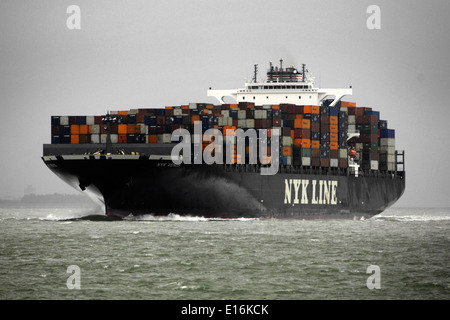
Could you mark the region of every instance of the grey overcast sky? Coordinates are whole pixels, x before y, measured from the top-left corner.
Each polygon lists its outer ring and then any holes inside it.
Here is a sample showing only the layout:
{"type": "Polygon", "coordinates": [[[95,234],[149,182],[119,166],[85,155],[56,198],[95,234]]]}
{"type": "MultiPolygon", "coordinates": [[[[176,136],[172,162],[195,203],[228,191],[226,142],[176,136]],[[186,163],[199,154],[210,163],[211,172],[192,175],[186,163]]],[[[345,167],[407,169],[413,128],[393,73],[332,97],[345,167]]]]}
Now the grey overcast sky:
{"type": "Polygon", "coordinates": [[[242,87],[246,78],[251,78],[253,65],[258,63],[263,74],[270,60],[276,63],[283,57],[285,65],[306,63],[308,69],[316,76],[316,85],[323,87],[353,87],[353,96],[345,99],[378,110],[391,128],[396,129],[396,149],[406,149],[407,188],[397,206],[450,206],[450,185],[449,178],[450,148],[449,133],[450,113],[448,100],[450,65],[450,1],[385,0],[325,1],[280,0],[276,1],[236,0],[93,1],[75,0],[0,0],[0,198],[22,196],[25,187],[31,183],[39,193],[76,193],[49,170],[42,162],[42,144],[51,142],[50,119],[52,115],[99,115],[111,110],[179,105],[191,102],[217,102],[206,96],[206,88],[231,89],[242,87]],[[81,30],[69,30],[66,25],[68,5],[78,5],[81,10],[81,30]],[[369,5],[378,5],[381,10],[381,30],[369,30],[366,25],[369,5]]]}

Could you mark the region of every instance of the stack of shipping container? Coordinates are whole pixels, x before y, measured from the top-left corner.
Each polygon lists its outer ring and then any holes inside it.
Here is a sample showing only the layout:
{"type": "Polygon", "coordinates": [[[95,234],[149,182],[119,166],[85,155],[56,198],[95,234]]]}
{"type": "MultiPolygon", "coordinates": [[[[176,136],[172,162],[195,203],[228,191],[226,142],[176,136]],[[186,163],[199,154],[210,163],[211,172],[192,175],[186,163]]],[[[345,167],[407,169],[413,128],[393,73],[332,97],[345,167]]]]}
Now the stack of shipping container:
{"type": "MultiPolygon", "coordinates": [[[[193,136],[192,142],[197,142],[194,137],[194,122],[201,121],[202,135],[206,130],[214,128],[223,134],[225,143],[234,136],[227,136],[227,129],[256,129],[258,140],[264,139],[265,150],[262,151],[270,159],[272,132],[277,129],[280,137],[280,165],[293,166],[337,168],[348,168],[348,147],[354,147],[358,153],[358,160],[363,170],[395,171],[395,131],[387,127],[387,121],[379,119],[379,112],[365,107],[358,107],[352,102],[339,102],[334,106],[330,106],[331,100],[325,100],[321,106],[284,104],[256,106],[252,103],[227,104],[217,105],[194,103],[187,105],[166,107],[162,109],[133,109],[126,111],[109,112],[109,122],[106,116],[52,116],[51,121],[52,144],[106,144],[109,131],[112,143],[119,144],[128,143],[171,143],[171,133],[178,128],[187,129],[193,136]],[[359,137],[347,140],[347,132],[360,132],[359,137]],[[259,136],[258,129],[267,129],[267,136],[259,136]]],[[[238,158],[236,147],[232,148],[234,162],[248,163],[247,159],[238,158]]],[[[202,149],[207,148],[212,139],[208,137],[202,137],[202,149]]],[[[246,140],[246,158],[251,153],[246,140]]],[[[225,163],[227,149],[223,146],[225,163]]]]}

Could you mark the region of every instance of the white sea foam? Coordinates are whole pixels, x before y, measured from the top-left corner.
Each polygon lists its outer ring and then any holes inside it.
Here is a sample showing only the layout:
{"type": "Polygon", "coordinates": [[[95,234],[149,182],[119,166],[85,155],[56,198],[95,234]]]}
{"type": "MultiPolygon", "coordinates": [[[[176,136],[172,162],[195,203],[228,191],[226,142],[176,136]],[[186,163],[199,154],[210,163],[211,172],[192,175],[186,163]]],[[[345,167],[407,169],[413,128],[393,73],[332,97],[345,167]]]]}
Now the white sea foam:
{"type": "Polygon", "coordinates": [[[156,216],[152,214],[147,214],[138,216],[134,216],[130,215],[124,218],[124,220],[133,221],[184,221],[191,222],[212,221],[249,221],[260,220],[257,218],[246,218],[242,217],[238,218],[208,218],[200,216],[183,216],[173,213],[171,213],[166,216],[156,216]]]}

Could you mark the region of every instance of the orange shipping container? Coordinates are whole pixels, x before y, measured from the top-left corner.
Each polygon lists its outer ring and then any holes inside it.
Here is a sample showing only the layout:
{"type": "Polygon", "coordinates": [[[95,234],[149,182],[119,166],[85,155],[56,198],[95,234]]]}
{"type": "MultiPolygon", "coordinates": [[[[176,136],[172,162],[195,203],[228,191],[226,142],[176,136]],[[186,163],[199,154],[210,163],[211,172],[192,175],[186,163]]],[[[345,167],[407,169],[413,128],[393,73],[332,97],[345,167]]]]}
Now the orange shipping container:
{"type": "Polygon", "coordinates": [[[301,117],[302,118],[298,118],[294,119],[294,128],[297,129],[301,129],[302,127],[302,122],[303,118],[301,117]]]}
{"type": "Polygon", "coordinates": [[[310,105],[305,105],[303,109],[304,109],[304,114],[311,114],[312,112],[312,106],[310,105]]]}
{"type": "Polygon", "coordinates": [[[233,133],[229,134],[227,134],[227,130],[234,130],[234,132],[236,129],[236,127],[234,126],[224,126],[223,129],[223,134],[225,135],[235,135],[235,132],[233,133]]]}
{"type": "Polygon", "coordinates": [[[303,119],[302,122],[302,128],[305,129],[310,129],[310,119],[303,119]]]}
{"type": "Polygon", "coordinates": [[[341,107],[348,107],[349,106],[349,102],[343,101],[341,101],[341,107]]]}
{"type": "Polygon", "coordinates": [[[298,148],[301,147],[302,143],[302,139],[298,138],[294,139],[294,147],[298,148]]]}
{"type": "Polygon", "coordinates": [[[320,107],[318,106],[312,106],[311,109],[311,113],[314,114],[320,114],[320,107]]]}
{"type": "Polygon", "coordinates": [[[230,104],[230,109],[237,109],[238,108],[238,104],[230,104]]]}
{"type": "Polygon", "coordinates": [[[337,150],[339,149],[339,145],[338,142],[330,142],[330,150],[337,150]]]}
{"type": "Polygon", "coordinates": [[[78,135],[80,133],[80,129],[79,125],[71,125],[71,134],[74,135],[78,135]]]}
{"type": "Polygon", "coordinates": [[[311,140],[311,148],[314,149],[320,149],[320,141],[318,140],[311,140]]]}
{"type": "Polygon", "coordinates": [[[291,156],[291,147],[283,147],[283,156],[291,156]]]}
{"type": "Polygon", "coordinates": [[[348,102],[348,107],[356,107],[356,103],[354,102],[348,102]]]}
{"type": "Polygon", "coordinates": [[[195,121],[200,121],[200,116],[198,115],[192,115],[191,119],[191,123],[194,124],[195,121]]]}
{"type": "Polygon", "coordinates": [[[89,133],[89,129],[88,127],[90,126],[86,125],[80,125],[79,130],[79,134],[81,134],[85,135],[89,133]]]}
{"type": "Polygon", "coordinates": [[[332,132],[330,132],[330,142],[338,142],[338,133],[332,132]]]}
{"type": "Polygon", "coordinates": [[[118,134],[127,134],[127,125],[125,124],[119,124],[118,127],[118,134]]]}
{"type": "Polygon", "coordinates": [[[338,125],[338,117],[336,116],[329,116],[329,121],[330,125],[338,125]]]}
{"type": "Polygon", "coordinates": [[[280,106],[278,105],[272,105],[272,109],[280,109],[280,106]]]}
{"type": "Polygon", "coordinates": [[[309,139],[301,139],[302,141],[302,148],[308,149],[311,148],[311,140],[309,139]]]}
{"type": "Polygon", "coordinates": [[[118,111],[118,114],[121,115],[125,115],[125,116],[129,113],[126,111],[118,111]]]}
{"type": "Polygon", "coordinates": [[[71,144],[79,144],[79,135],[77,134],[72,134],[71,137],[71,144]]]}
{"type": "Polygon", "coordinates": [[[330,133],[338,133],[338,125],[330,125],[330,133]]]}
{"type": "Polygon", "coordinates": [[[168,110],[172,110],[173,108],[173,106],[166,106],[165,109],[168,110]]]}
{"type": "Polygon", "coordinates": [[[125,134],[119,134],[118,137],[118,142],[121,143],[127,143],[127,135],[125,134]]]}

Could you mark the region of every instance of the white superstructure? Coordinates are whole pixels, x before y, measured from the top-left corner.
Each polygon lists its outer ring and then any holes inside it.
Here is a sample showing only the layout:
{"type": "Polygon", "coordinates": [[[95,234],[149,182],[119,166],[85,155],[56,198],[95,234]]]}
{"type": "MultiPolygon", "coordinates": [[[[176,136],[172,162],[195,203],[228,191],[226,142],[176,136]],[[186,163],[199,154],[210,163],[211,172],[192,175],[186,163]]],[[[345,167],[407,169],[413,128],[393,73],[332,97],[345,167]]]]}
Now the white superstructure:
{"type": "Polygon", "coordinates": [[[256,105],[272,104],[278,104],[283,103],[301,105],[321,105],[324,99],[334,97],[334,100],[330,106],[334,106],[343,96],[352,95],[352,89],[325,89],[314,87],[314,78],[305,68],[304,63],[301,71],[297,70],[294,66],[282,69],[282,60],[280,60],[280,67],[274,67],[270,62],[270,67],[267,73],[267,78],[266,82],[257,82],[257,65],[255,65],[255,69],[253,81],[245,84],[245,88],[241,89],[227,90],[214,90],[210,88],[207,92],[207,96],[215,97],[221,103],[225,104],[224,97],[230,97],[237,102],[252,102],[256,105]]]}

